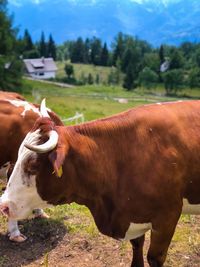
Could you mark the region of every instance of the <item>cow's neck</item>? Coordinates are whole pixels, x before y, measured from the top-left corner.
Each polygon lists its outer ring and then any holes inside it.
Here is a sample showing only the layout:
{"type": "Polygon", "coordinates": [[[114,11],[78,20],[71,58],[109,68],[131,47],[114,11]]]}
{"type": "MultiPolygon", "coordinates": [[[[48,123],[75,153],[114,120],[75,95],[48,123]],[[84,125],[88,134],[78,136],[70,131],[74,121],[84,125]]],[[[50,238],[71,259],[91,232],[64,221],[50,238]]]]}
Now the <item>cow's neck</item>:
{"type": "MultiPolygon", "coordinates": [[[[115,135],[110,136],[106,127],[99,129],[98,133],[93,128],[91,123],[91,127],[86,129],[82,128],[81,130],[76,132],[73,136],[71,147],[70,159],[74,168],[75,175],[71,182],[75,181],[73,199],[70,200],[87,206],[90,210],[100,231],[105,234],[118,238],[119,237],[123,237],[127,224],[123,226],[118,222],[118,217],[122,216],[117,211],[117,204],[116,200],[119,196],[116,196],[117,178],[115,174],[116,170],[112,168],[113,164],[109,162],[115,160],[114,157],[118,157],[114,151],[112,151],[112,147],[115,147],[114,143],[111,145],[112,142],[115,142],[115,135]],[[106,155],[104,154],[106,149],[106,155]]],[[[116,129],[112,129],[113,134],[116,129]]]]}

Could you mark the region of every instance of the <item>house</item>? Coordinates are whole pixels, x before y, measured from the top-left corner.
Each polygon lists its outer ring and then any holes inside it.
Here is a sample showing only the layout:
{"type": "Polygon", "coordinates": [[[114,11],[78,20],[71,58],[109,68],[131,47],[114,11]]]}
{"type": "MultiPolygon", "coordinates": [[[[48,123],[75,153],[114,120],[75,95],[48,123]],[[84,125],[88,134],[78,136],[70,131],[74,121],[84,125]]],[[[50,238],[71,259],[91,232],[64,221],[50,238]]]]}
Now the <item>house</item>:
{"type": "Polygon", "coordinates": [[[170,61],[169,60],[165,60],[161,65],[160,68],[160,72],[165,72],[169,69],[170,65],[170,61]]]}
{"type": "Polygon", "coordinates": [[[55,62],[53,59],[54,58],[47,58],[41,57],[43,58],[31,59],[24,59],[23,61],[25,65],[25,69],[26,75],[36,79],[44,79],[55,78],[56,73],[57,69],[55,62]]]}

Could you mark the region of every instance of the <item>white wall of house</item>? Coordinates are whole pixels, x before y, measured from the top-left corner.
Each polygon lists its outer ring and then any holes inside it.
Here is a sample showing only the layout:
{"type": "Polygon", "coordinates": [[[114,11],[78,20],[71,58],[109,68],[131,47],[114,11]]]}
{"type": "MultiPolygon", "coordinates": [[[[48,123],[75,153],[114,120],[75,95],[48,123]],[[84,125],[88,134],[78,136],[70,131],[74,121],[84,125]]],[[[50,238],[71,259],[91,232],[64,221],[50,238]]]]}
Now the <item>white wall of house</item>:
{"type": "Polygon", "coordinates": [[[55,78],[55,72],[44,72],[40,71],[42,72],[29,73],[28,76],[29,74],[32,78],[37,79],[44,79],[55,78]]]}

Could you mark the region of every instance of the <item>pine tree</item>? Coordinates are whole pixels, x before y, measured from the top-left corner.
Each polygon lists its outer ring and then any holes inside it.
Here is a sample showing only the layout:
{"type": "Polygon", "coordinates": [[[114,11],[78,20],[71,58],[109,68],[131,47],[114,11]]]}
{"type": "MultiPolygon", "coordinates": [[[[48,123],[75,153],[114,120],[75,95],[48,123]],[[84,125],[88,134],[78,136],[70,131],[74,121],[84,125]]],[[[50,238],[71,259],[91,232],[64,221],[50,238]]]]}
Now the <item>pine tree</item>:
{"type": "Polygon", "coordinates": [[[33,49],[33,44],[31,36],[28,31],[27,28],[24,33],[23,41],[24,43],[24,51],[29,51],[33,49]]]}
{"type": "Polygon", "coordinates": [[[76,40],[77,41],[73,43],[71,51],[71,62],[74,63],[83,63],[84,61],[84,43],[82,38],[80,37],[76,40]]]}
{"type": "Polygon", "coordinates": [[[91,63],[91,42],[89,38],[86,38],[85,42],[84,43],[84,63],[89,64],[87,63],[91,63]]]}
{"type": "Polygon", "coordinates": [[[116,65],[116,63],[118,59],[120,60],[122,59],[125,48],[125,36],[120,32],[115,39],[115,40],[112,46],[113,46],[113,65],[116,65]]]}
{"type": "Polygon", "coordinates": [[[30,34],[27,29],[26,29],[24,33],[23,39],[19,40],[19,41],[21,44],[20,54],[23,55],[23,58],[36,58],[40,57],[38,49],[36,48],[33,42],[30,34]]]}
{"type": "Polygon", "coordinates": [[[108,50],[107,45],[105,42],[101,53],[101,60],[100,61],[102,66],[108,66],[109,53],[108,50]]]}
{"type": "Polygon", "coordinates": [[[56,59],[56,47],[55,43],[51,34],[49,36],[49,40],[47,46],[47,56],[50,57],[52,57],[55,61],[56,59]]]}
{"type": "Polygon", "coordinates": [[[165,59],[164,53],[164,49],[163,45],[161,45],[159,51],[160,65],[163,63],[164,63],[165,59]]]}
{"type": "Polygon", "coordinates": [[[40,57],[46,57],[47,53],[47,46],[46,45],[44,32],[41,33],[41,38],[39,44],[39,49],[40,57]]]}
{"type": "Polygon", "coordinates": [[[128,90],[132,90],[132,89],[136,88],[137,84],[136,79],[137,81],[137,75],[134,71],[134,67],[132,62],[131,61],[126,69],[124,80],[123,87],[128,90]]]}
{"type": "Polygon", "coordinates": [[[100,65],[101,57],[101,53],[102,49],[101,40],[97,38],[94,37],[91,42],[91,63],[95,65],[100,65]]]}

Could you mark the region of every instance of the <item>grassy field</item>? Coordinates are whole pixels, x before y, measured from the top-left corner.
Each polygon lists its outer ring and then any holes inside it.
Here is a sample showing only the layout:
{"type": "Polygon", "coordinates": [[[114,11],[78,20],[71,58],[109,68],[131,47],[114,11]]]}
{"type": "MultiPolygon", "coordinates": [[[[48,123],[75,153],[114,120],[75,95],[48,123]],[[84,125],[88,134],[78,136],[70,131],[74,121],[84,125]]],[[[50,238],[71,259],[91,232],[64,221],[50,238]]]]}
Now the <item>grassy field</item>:
{"type": "MultiPolygon", "coordinates": [[[[130,95],[130,93],[126,94],[123,89],[119,86],[119,90],[116,90],[116,87],[109,86],[111,87],[105,86],[108,82],[108,77],[111,72],[111,70],[113,71],[116,69],[113,67],[108,67],[98,66],[83,64],[72,64],[74,68],[75,77],[77,80],[81,80],[82,76],[88,77],[89,73],[92,74],[94,81],[97,74],[99,75],[100,81],[101,86],[99,87],[102,89],[102,85],[104,85],[103,87],[107,89],[105,90],[103,89],[106,93],[113,91],[117,91],[122,95],[130,95]]],[[[136,94],[143,95],[155,94],[159,95],[163,95],[165,94],[165,90],[163,84],[157,84],[157,85],[152,88],[153,89],[138,88],[134,91],[136,94]]],[[[198,98],[200,97],[200,89],[198,88],[188,89],[190,88],[183,88],[182,90],[178,91],[178,96],[184,98],[182,97],[191,98],[189,97],[198,98]]],[[[64,67],[67,62],[68,61],[64,62],[56,62],[58,68],[57,75],[58,78],[62,78],[66,77],[65,70],[64,72],[64,67]]],[[[93,85],[92,88],[93,93],[97,92],[99,94],[98,85],[96,89],[93,85]]],[[[124,83],[123,82],[123,75],[121,72],[120,77],[120,84],[124,83]]]]}
{"type": "MultiPolygon", "coordinates": [[[[95,80],[97,75],[99,75],[99,79],[101,83],[107,83],[108,81],[108,76],[111,71],[111,68],[109,67],[96,66],[92,65],[80,64],[76,63],[78,64],[72,64],[74,68],[74,75],[77,80],[81,80],[83,77],[87,78],[90,73],[92,75],[94,80],[95,80]]],[[[57,75],[58,78],[62,78],[66,76],[64,69],[64,67],[67,62],[58,62],[56,63],[58,68],[57,75]]]]}
{"type": "MultiPolygon", "coordinates": [[[[36,222],[23,222],[20,227],[22,232],[26,234],[29,238],[25,245],[17,246],[8,242],[5,236],[6,230],[6,222],[4,218],[0,217],[1,228],[0,237],[1,246],[0,257],[0,266],[7,267],[14,267],[25,266],[32,267],[41,266],[60,267],[64,266],[75,267],[103,267],[107,266],[112,267],[129,266],[131,255],[130,245],[126,242],[119,242],[100,235],[87,208],[74,203],[70,205],[57,206],[46,211],[52,218],[48,221],[44,221],[40,220],[36,222]],[[14,258],[17,263],[12,263],[14,258]]],[[[23,93],[26,98],[31,101],[40,101],[44,96],[47,100],[47,105],[59,115],[63,119],[73,116],[77,111],[83,113],[86,121],[92,120],[114,114],[139,105],[156,102],[177,100],[177,98],[168,98],[151,94],[144,94],[144,92],[128,92],[119,87],[93,86],[89,86],[69,88],[61,88],[52,84],[45,84],[38,82],[28,80],[24,80],[24,88],[23,93]],[[127,103],[118,103],[121,98],[128,99],[127,103]],[[33,89],[34,94],[30,93],[33,89]]],[[[183,216],[178,227],[169,251],[169,256],[166,265],[168,267],[195,267],[200,266],[200,253],[198,249],[200,244],[200,220],[194,216],[183,216]]],[[[146,252],[149,241],[149,236],[145,248],[146,252]]]]}
{"type": "Polygon", "coordinates": [[[86,121],[93,120],[102,117],[108,116],[125,110],[139,105],[156,102],[169,101],[173,101],[178,99],[174,97],[166,97],[161,94],[154,95],[150,93],[145,95],[144,91],[128,91],[124,90],[120,87],[94,85],[90,86],[89,85],[69,88],[63,88],[56,86],[53,84],[48,84],[37,81],[33,81],[24,79],[24,88],[23,93],[28,100],[35,102],[40,102],[42,98],[46,98],[48,106],[51,108],[63,118],[71,117],[77,112],[83,113],[86,121]],[[128,103],[120,103],[120,99],[126,99],[128,103]]]}

